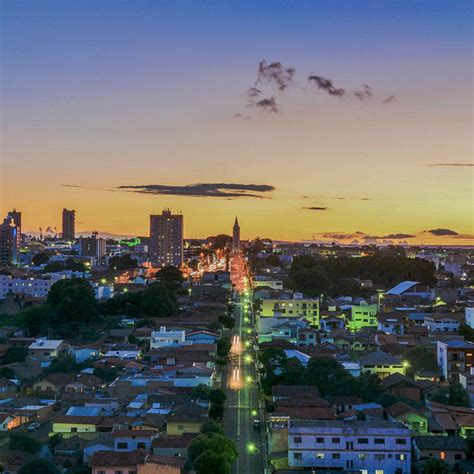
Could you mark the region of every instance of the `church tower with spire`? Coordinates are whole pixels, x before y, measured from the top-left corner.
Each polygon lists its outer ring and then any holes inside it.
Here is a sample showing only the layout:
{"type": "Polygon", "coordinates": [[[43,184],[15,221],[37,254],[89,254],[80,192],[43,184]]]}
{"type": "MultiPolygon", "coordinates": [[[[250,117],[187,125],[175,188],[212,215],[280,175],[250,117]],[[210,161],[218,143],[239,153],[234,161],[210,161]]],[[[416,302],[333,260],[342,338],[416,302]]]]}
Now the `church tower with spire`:
{"type": "Polygon", "coordinates": [[[237,217],[236,216],[233,228],[233,232],[232,249],[234,253],[240,251],[240,228],[237,217]]]}

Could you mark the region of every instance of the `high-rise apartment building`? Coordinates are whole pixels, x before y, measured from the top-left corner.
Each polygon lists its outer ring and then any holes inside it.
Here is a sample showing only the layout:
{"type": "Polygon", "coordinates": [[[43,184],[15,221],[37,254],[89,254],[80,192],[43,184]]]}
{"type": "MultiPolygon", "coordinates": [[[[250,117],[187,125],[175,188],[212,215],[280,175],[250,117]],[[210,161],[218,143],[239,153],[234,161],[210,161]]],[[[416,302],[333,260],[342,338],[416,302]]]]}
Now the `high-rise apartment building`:
{"type": "Polygon", "coordinates": [[[64,208],[62,212],[62,238],[65,240],[75,240],[75,210],[69,210],[64,208]]]}
{"type": "Polygon", "coordinates": [[[14,208],[13,211],[8,212],[8,216],[12,217],[14,220],[14,222],[18,229],[18,233],[21,235],[22,221],[22,213],[14,208]]]}
{"type": "Polygon", "coordinates": [[[80,237],[80,256],[95,257],[99,263],[104,257],[106,253],[106,239],[99,237],[98,232],[93,232],[91,237],[80,237]]]}
{"type": "Polygon", "coordinates": [[[233,228],[233,235],[232,248],[233,252],[238,252],[240,249],[240,228],[237,217],[236,216],[233,228]]]}
{"type": "Polygon", "coordinates": [[[19,262],[20,240],[20,236],[19,229],[15,223],[14,219],[8,215],[0,226],[0,265],[15,265],[19,262]]]}
{"type": "Polygon", "coordinates": [[[150,215],[150,228],[149,257],[151,262],[160,264],[161,266],[171,265],[179,267],[183,264],[183,215],[173,215],[169,209],[164,209],[161,215],[150,215]]]}

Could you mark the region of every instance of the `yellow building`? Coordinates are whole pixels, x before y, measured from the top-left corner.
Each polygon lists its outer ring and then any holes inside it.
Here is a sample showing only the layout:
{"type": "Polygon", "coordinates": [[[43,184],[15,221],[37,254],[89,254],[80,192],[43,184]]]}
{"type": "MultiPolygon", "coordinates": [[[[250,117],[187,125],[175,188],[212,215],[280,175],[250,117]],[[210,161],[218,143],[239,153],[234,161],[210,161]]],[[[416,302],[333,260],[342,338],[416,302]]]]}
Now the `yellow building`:
{"type": "Polygon", "coordinates": [[[378,308],[376,304],[371,305],[365,304],[359,306],[353,305],[351,309],[351,315],[350,319],[348,323],[348,329],[353,332],[359,331],[365,327],[378,327],[378,321],[376,316],[378,308]]]}
{"type": "Polygon", "coordinates": [[[261,310],[259,316],[261,318],[272,318],[276,317],[292,319],[293,318],[298,319],[303,318],[308,320],[313,327],[319,327],[320,318],[319,299],[309,298],[304,298],[301,293],[295,293],[292,299],[262,299],[261,310]]]}
{"type": "Polygon", "coordinates": [[[98,434],[98,430],[97,426],[101,421],[103,417],[91,416],[80,416],[62,415],[53,419],[52,424],[52,430],[49,434],[50,437],[56,434],[61,434],[64,439],[74,436],[78,436],[84,439],[94,439],[98,434]]]}
{"type": "Polygon", "coordinates": [[[359,361],[362,373],[370,373],[375,374],[382,379],[396,373],[399,373],[405,375],[405,367],[402,361],[397,357],[391,355],[383,351],[379,350],[360,358],[359,361]]]}

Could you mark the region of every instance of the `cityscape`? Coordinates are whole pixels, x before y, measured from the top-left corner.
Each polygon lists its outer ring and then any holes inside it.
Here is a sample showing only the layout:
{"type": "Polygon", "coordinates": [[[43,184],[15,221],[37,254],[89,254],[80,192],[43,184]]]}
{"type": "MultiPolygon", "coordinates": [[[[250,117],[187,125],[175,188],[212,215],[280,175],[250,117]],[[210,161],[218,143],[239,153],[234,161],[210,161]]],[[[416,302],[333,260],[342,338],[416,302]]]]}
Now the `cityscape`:
{"type": "Polygon", "coordinates": [[[2,140],[0,149],[0,472],[7,474],[474,474],[474,232],[472,2],[387,1],[161,1],[0,0],[2,140]]]}

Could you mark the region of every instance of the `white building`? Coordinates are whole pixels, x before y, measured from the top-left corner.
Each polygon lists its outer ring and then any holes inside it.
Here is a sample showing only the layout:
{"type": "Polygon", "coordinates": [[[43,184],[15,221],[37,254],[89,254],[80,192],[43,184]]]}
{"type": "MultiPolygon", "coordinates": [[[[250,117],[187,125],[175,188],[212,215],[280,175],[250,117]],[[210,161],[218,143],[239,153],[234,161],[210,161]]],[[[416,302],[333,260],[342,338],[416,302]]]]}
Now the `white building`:
{"type": "Polygon", "coordinates": [[[425,316],[423,325],[428,328],[429,332],[435,332],[450,333],[457,332],[459,329],[460,323],[459,319],[453,316],[441,314],[432,314],[425,316]]]}
{"type": "Polygon", "coordinates": [[[9,293],[16,295],[21,295],[33,298],[46,298],[51,286],[58,281],[67,277],[64,275],[52,274],[48,276],[37,278],[15,278],[11,275],[0,275],[0,299],[4,299],[9,293]]]}
{"type": "Polygon", "coordinates": [[[466,307],[465,310],[465,323],[472,328],[474,328],[474,307],[466,307]]]}
{"type": "Polygon", "coordinates": [[[410,474],[411,451],[410,430],[401,423],[382,421],[353,421],[291,420],[288,430],[288,461],[290,468],[315,468],[319,470],[333,470],[357,472],[364,474],[410,474]]]}
{"type": "Polygon", "coordinates": [[[185,330],[167,330],[166,327],[160,327],[160,331],[153,331],[151,334],[150,349],[156,349],[170,347],[178,347],[182,345],[190,345],[193,343],[190,341],[186,341],[186,335],[185,330]]]}

